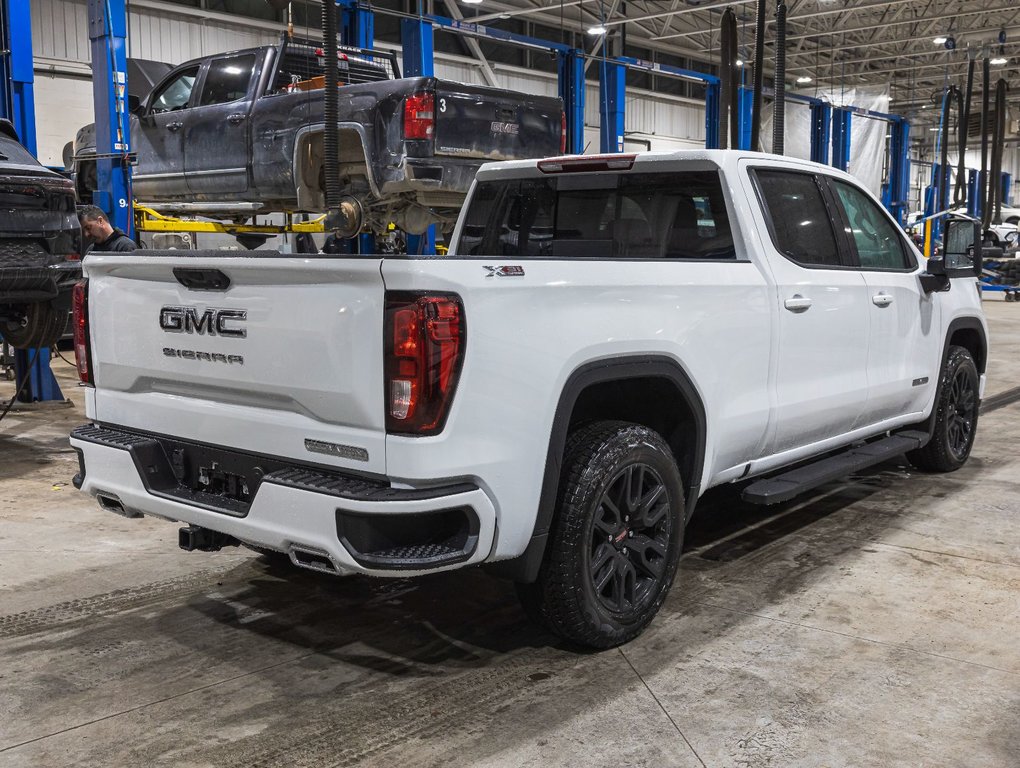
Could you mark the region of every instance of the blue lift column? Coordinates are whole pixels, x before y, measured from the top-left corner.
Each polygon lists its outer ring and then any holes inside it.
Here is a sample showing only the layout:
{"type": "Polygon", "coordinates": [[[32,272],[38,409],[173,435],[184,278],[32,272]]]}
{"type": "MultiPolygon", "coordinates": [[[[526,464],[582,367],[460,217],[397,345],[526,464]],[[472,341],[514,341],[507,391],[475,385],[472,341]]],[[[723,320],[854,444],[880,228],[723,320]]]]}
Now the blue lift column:
{"type": "Polygon", "coordinates": [[[890,162],[889,167],[889,195],[890,199],[887,207],[902,227],[906,224],[910,192],[909,127],[909,122],[903,118],[891,122],[890,162]]]}
{"type": "Polygon", "coordinates": [[[88,16],[92,63],[97,159],[97,188],[92,201],[107,213],[111,223],[132,237],[133,213],[129,161],[130,139],[129,119],[127,110],[126,13],[125,0],[88,0],[88,16]]]}
{"type": "Polygon", "coordinates": [[[1001,179],[1002,188],[1001,197],[1003,205],[1007,206],[1011,205],[1011,197],[1012,177],[1010,173],[1002,172],[1001,179]]]}
{"type": "MultiPolygon", "coordinates": [[[[401,32],[403,67],[404,76],[423,76],[430,77],[434,75],[434,30],[431,22],[423,18],[415,18],[401,20],[401,32]]],[[[435,254],[435,225],[430,225],[425,233],[421,235],[406,234],[406,249],[408,254],[425,255],[435,254]]]]}
{"type": "Polygon", "coordinates": [[[720,145],[720,124],[719,126],[721,82],[706,82],[705,101],[705,118],[706,122],[705,145],[706,149],[717,149],[720,145]]]}
{"type": "Polygon", "coordinates": [[[832,112],[832,154],[831,165],[839,170],[848,171],[850,155],[852,111],[836,107],[832,112]]]}
{"type": "MultiPolygon", "coordinates": [[[[341,15],[339,27],[342,44],[362,48],[372,48],[374,41],[374,15],[370,7],[364,5],[358,0],[339,0],[338,4],[341,15]]],[[[358,235],[358,254],[371,254],[376,251],[375,236],[369,232],[358,235]]]]}
{"type": "Polygon", "coordinates": [[[581,154],[584,150],[584,125],[585,83],[584,60],[581,51],[574,49],[563,51],[557,51],[558,69],[558,93],[563,102],[566,118],[567,137],[565,150],[566,154],[581,154]]]}
{"type": "Polygon", "coordinates": [[[626,67],[605,58],[599,60],[600,70],[600,153],[615,153],[622,152],[624,148],[625,88],[626,67]]]}
{"type": "Polygon", "coordinates": [[[738,125],[740,129],[739,136],[740,141],[738,149],[747,150],[757,149],[751,147],[751,129],[753,110],[753,90],[745,86],[738,87],[737,112],[738,125]]]}
{"type": "Polygon", "coordinates": [[[814,102],[809,106],[811,123],[810,150],[810,160],[827,165],[829,161],[829,147],[831,139],[832,109],[830,105],[822,102],[814,102]]]}
{"type": "MultiPolygon", "coordinates": [[[[37,152],[35,117],[33,60],[30,4],[21,0],[0,0],[0,116],[11,120],[23,145],[35,156],[37,152]]],[[[64,397],[50,368],[50,349],[15,350],[15,380],[18,387],[29,378],[19,398],[19,402],[50,401],[63,401],[64,397]]]]}

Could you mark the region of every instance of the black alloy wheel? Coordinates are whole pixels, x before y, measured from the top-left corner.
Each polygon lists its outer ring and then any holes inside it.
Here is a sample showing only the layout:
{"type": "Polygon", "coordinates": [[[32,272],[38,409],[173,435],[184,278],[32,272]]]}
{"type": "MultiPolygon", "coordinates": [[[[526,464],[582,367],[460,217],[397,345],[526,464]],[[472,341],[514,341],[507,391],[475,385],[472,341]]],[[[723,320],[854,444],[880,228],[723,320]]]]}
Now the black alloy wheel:
{"type": "Polygon", "coordinates": [[[941,374],[930,441],[922,448],[907,453],[907,458],[913,466],[924,471],[943,472],[955,471],[964,465],[970,456],[976,434],[980,402],[978,393],[979,383],[979,373],[973,357],[967,349],[959,346],[951,346],[941,374]]]}
{"type": "Polygon", "coordinates": [[[977,393],[975,383],[969,371],[964,368],[958,368],[952,380],[947,405],[947,440],[949,450],[957,460],[966,460],[972,443],[974,429],[977,417],[977,393]]]}
{"type": "Polygon", "coordinates": [[[655,469],[644,463],[634,463],[625,467],[609,482],[592,519],[589,570],[593,590],[600,603],[611,613],[625,615],[640,609],[648,602],[665,571],[673,518],[668,494],[664,482],[655,469]]]}

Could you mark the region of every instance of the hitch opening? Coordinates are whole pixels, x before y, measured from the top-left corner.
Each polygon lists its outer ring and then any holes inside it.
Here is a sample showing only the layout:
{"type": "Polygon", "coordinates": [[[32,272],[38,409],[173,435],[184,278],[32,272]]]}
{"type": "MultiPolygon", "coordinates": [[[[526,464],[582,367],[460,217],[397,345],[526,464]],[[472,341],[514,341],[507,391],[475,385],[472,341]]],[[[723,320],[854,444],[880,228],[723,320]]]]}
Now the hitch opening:
{"type": "Polygon", "coordinates": [[[200,551],[209,552],[218,551],[224,547],[238,546],[240,542],[235,538],[226,534],[196,526],[187,526],[179,529],[179,547],[186,551],[200,551]]]}

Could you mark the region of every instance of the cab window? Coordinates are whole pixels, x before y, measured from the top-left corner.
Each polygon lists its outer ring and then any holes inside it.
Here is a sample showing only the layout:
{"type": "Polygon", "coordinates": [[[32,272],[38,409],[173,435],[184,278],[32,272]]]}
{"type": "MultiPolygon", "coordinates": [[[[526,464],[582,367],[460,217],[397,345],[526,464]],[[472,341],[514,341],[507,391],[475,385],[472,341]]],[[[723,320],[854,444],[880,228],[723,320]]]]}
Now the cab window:
{"type": "Polygon", "coordinates": [[[153,99],[150,111],[153,115],[183,109],[188,107],[196,78],[200,67],[196,65],[179,73],[163,86],[153,99]]]}
{"type": "Polygon", "coordinates": [[[812,174],[802,172],[756,169],[755,176],[775,247],[789,259],[800,265],[815,267],[839,267],[843,266],[828,209],[816,177],[812,174]]]}
{"type": "Polygon", "coordinates": [[[829,179],[845,215],[849,234],[856,249],[861,268],[867,270],[901,270],[914,267],[908,260],[908,255],[898,228],[890,220],[874,201],[859,189],[842,181],[829,179]]]}
{"type": "Polygon", "coordinates": [[[250,53],[211,60],[199,98],[199,106],[206,106],[237,101],[245,98],[254,69],[256,60],[255,53],[250,53]]]}

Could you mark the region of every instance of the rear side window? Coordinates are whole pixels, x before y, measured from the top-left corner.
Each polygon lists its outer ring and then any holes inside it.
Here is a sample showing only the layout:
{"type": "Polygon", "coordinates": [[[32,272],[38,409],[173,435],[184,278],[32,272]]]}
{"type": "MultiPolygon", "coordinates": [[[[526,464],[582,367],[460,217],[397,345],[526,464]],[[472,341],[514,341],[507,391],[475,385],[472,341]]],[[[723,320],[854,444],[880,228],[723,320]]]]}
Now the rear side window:
{"type": "Polygon", "coordinates": [[[878,206],[860,190],[843,182],[830,180],[845,214],[853,241],[855,245],[861,268],[866,269],[904,269],[912,266],[907,260],[906,251],[897,227],[893,225],[878,206]]]}
{"type": "Polygon", "coordinates": [[[733,240],[719,176],[717,171],[696,171],[676,174],[652,173],[568,175],[478,183],[466,210],[457,252],[462,255],[474,255],[552,258],[672,259],[736,259],[733,240]]]}
{"type": "Polygon", "coordinates": [[[199,106],[206,106],[237,101],[245,98],[255,65],[255,54],[245,54],[211,60],[200,97],[199,106]]]}
{"type": "Polygon", "coordinates": [[[765,170],[758,169],[755,173],[769,222],[770,229],[776,248],[796,263],[808,266],[843,266],[839,253],[830,217],[819,186],[814,176],[808,173],[765,170]]]}

